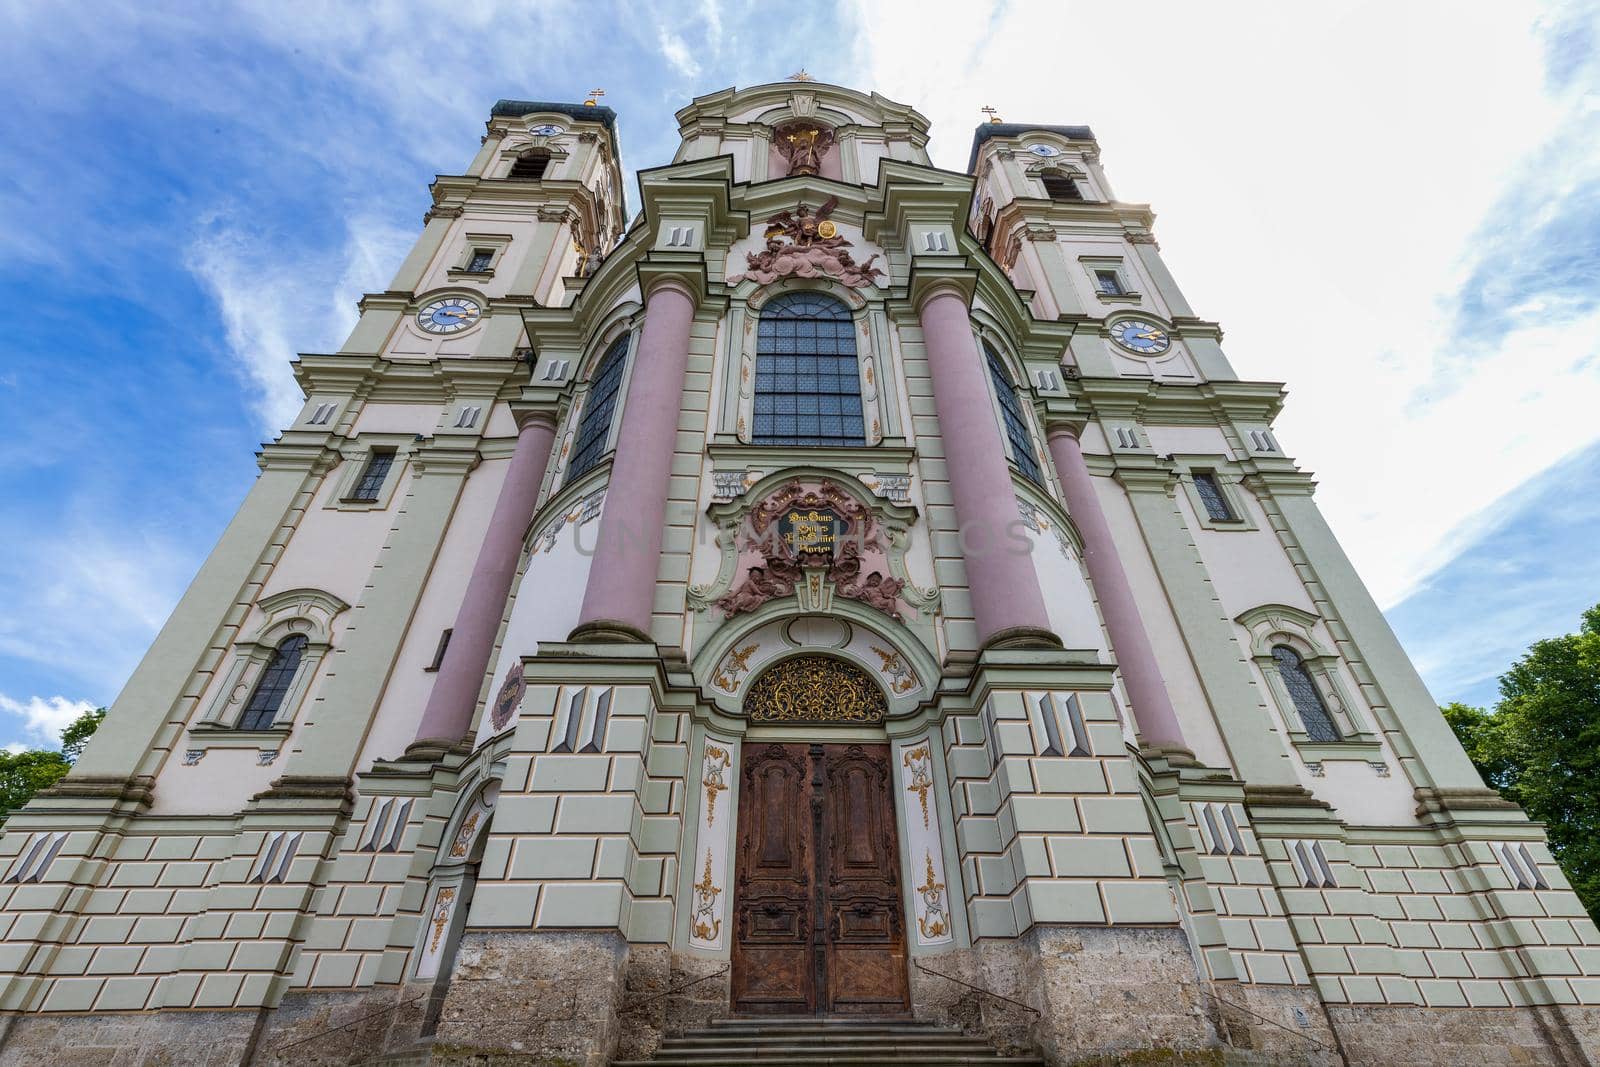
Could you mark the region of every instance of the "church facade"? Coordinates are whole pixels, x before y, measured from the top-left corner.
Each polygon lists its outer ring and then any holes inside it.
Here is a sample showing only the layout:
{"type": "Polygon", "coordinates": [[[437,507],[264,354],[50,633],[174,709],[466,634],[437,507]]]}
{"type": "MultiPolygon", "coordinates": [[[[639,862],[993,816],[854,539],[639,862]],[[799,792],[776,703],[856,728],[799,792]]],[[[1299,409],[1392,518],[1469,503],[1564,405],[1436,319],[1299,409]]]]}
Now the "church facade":
{"type": "Polygon", "coordinates": [[[677,112],[682,142],[672,163],[639,172],[640,207],[630,224],[614,112],[602,105],[500,100],[464,173],[437,178],[421,238],[340,351],[298,358],[304,410],[261,454],[259,478],[70,776],[10,817],[0,847],[0,1063],[89,1055],[83,1062],[356,1063],[407,1054],[444,1062],[603,1063],[648,1057],[664,1037],[727,1015],[937,1019],[1048,1062],[1593,1063],[1600,1054],[1600,938],[1528,817],[1482,785],[1273,431],[1284,388],[1240,378],[1161,260],[1148,207],[1115,198],[1088,127],[991,122],[976,129],[965,174],[931,166],[925,117],[880,95],[792,80],[711,94],[677,112]]]}

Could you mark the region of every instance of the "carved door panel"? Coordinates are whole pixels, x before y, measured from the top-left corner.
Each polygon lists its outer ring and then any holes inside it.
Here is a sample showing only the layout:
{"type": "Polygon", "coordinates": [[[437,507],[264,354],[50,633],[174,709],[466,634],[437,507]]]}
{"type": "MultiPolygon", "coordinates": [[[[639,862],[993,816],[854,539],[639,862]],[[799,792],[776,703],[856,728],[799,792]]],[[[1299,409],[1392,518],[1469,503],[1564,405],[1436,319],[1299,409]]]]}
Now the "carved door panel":
{"type": "Polygon", "coordinates": [[[742,794],[738,819],[732,983],[734,1011],[754,1014],[873,1013],[905,1011],[908,1001],[905,942],[899,879],[899,856],[891,788],[892,770],[886,745],[753,744],[745,747],[742,794]]]}
{"type": "Polygon", "coordinates": [[[900,861],[891,790],[892,775],[887,745],[823,745],[825,764],[822,783],[824,792],[821,852],[828,858],[822,894],[826,921],[821,931],[827,945],[826,1009],[839,1014],[898,1012],[907,1008],[908,994],[903,908],[899,884],[900,861]]]}
{"type": "Polygon", "coordinates": [[[736,1011],[763,1014],[814,1013],[816,1004],[812,960],[814,870],[811,765],[806,746],[791,744],[747,744],[744,751],[741,794],[738,818],[734,942],[732,958],[733,1007],[736,1011]]]}

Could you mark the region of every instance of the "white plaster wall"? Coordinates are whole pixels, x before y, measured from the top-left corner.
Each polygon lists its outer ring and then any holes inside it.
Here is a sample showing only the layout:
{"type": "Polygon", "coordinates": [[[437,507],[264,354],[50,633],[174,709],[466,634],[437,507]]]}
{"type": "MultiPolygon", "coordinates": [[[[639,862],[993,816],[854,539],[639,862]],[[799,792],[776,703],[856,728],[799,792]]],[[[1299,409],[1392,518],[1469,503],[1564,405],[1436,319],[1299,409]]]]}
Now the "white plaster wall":
{"type": "Polygon", "coordinates": [[[430,435],[436,427],[441,413],[438,405],[431,403],[369,403],[364,405],[356,421],[353,433],[357,435],[364,433],[405,433],[430,435]]]}
{"type": "Polygon", "coordinates": [[[417,291],[422,292],[448,287],[465,287],[491,298],[501,298],[507,294],[511,281],[518,272],[534,244],[533,238],[541,224],[535,220],[496,213],[468,213],[453,222],[450,233],[424,275],[417,291]],[[494,275],[489,278],[475,276],[452,279],[447,272],[462,265],[468,257],[468,250],[478,244],[468,238],[468,234],[510,236],[511,240],[496,263],[494,275]]]}
{"type": "Polygon", "coordinates": [[[1143,426],[1153,449],[1158,454],[1183,454],[1232,456],[1232,449],[1221,429],[1214,426],[1143,426]]]}
{"type": "Polygon", "coordinates": [[[1094,649],[1101,653],[1102,663],[1110,660],[1097,606],[1077,559],[1064,554],[1052,532],[1036,533],[1026,531],[1033,544],[1033,561],[1043,593],[1051,627],[1069,649],[1094,649]]]}
{"type": "Polygon", "coordinates": [[[400,479],[386,509],[342,510],[325,506],[336,496],[352,461],[344,460],[326,476],[263,587],[263,598],[289,589],[310,588],[326,591],[353,605],[358,602],[376,557],[388,536],[412,474],[409,461],[398,474],[390,475],[400,479]]]}
{"type": "Polygon", "coordinates": [[[510,458],[482,462],[468,477],[387,685],[358,762],[358,770],[366,770],[375,759],[398,757],[413,739],[437,675],[424,669],[432,662],[443,630],[452,627],[510,464],[510,458]]]}
{"type": "MultiPolygon", "coordinates": [[[[577,624],[599,526],[599,519],[584,524],[568,523],[549,552],[543,551],[542,543],[536,543],[516,590],[511,616],[491,668],[491,697],[514,663],[536,652],[539,641],[563,641],[577,624]]],[[[535,521],[534,530],[542,530],[549,517],[541,515],[535,521]]]]}

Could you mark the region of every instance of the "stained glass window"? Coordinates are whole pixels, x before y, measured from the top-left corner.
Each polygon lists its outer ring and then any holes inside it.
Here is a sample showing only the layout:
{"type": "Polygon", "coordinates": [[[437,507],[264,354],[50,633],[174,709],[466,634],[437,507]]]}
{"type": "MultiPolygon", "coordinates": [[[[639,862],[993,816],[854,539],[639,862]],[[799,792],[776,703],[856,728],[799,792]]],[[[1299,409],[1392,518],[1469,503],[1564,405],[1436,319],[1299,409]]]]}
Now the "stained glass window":
{"type": "Polygon", "coordinates": [[[476,273],[489,272],[492,263],[494,254],[492,249],[474,249],[467,270],[476,273]]]}
{"type": "Polygon", "coordinates": [[[244,730],[261,730],[269,728],[274,721],[289,690],[308,642],[304,635],[296,635],[287,638],[279,644],[262,673],[239,721],[238,728],[244,730]]]}
{"type": "Polygon", "coordinates": [[[1120,278],[1115,270],[1107,269],[1095,270],[1096,287],[1101,295],[1118,296],[1126,295],[1122,284],[1120,278]]]}
{"type": "Polygon", "coordinates": [[[1314,741],[1332,742],[1341,740],[1341,736],[1331,717],[1321,695],[1298,653],[1290,647],[1280,645],[1273,648],[1272,653],[1282,681],[1290,695],[1307,734],[1314,741]]]}
{"type": "Polygon", "coordinates": [[[866,444],[854,322],[847,306],[833,297],[813,292],[792,292],[773,299],[762,311],[758,331],[752,441],[757,444],[816,446],[862,446],[866,444]]]}
{"type": "Polygon", "coordinates": [[[355,502],[376,502],[391,469],[395,454],[393,449],[374,449],[371,453],[354,489],[348,499],[355,502]]]}
{"type": "Polygon", "coordinates": [[[594,467],[604,454],[620,389],[630,336],[625,333],[616,340],[602,358],[591,379],[572,454],[567,480],[575,479],[594,467]]]}
{"type": "Polygon", "coordinates": [[[1214,474],[1207,472],[1195,472],[1193,476],[1194,485],[1210,519],[1217,522],[1234,522],[1238,521],[1214,474]]]}
{"type": "Polygon", "coordinates": [[[986,341],[983,346],[989,372],[1001,410],[1004,429],[1010,446],[1011,458],[1025,477],[1037,484],[1043,485],[1041,469],[1033,446],[1032,437],[1022,412],[1021,402],[998,356],[986,341]]]}

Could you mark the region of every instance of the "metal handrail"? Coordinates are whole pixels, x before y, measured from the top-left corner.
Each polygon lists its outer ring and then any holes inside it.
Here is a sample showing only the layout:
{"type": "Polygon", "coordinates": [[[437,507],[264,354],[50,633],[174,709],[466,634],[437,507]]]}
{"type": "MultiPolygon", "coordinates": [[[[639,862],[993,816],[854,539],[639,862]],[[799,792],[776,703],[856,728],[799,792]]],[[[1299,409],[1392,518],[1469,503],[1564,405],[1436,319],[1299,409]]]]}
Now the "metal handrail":
{"type": "Polygon", "coordinates": [[[724,966],[721,970],[712,972],[677,986],[649,996],[631,1006],[623,1008],[619,1014],[627,1014],[659,999],[676,993],[710,979],[728,973],[731,968],[731,964],[724,966]]]}
{"type": "Polygon", "coordinates": [[[305,1037],[288,1042],[274,1048],[271,1054],[276,1057],[288,1049],[328,1035],[385,1014],[390,1014],[433,994],[431,989],[411,998],[368,1013],[356,1018],[305,1037]]]}
{"type": "Polygon", "coordinates": [[[1241,1005],[1224,999],[1204,988],[1197,986],[1199,991],[1224,1007],[1239,1011],[1267,1024],[1278,1028],[1323,1050],[1339,1056],[1342,1062],[1348,1062],[1342,1049],[1331,1046],[1241,1005]]]}
{"type": "Polygon", "coordinates": [[[981,994],[1012,1004],[1041,1017],[1041,1011],[1025,1003],[997,993],[928,967],[916,959],[912,961],[918,969],[927,973],[947,980],[981,994]]]}

